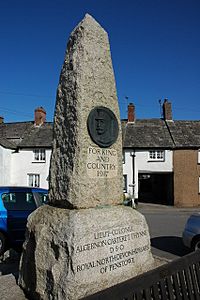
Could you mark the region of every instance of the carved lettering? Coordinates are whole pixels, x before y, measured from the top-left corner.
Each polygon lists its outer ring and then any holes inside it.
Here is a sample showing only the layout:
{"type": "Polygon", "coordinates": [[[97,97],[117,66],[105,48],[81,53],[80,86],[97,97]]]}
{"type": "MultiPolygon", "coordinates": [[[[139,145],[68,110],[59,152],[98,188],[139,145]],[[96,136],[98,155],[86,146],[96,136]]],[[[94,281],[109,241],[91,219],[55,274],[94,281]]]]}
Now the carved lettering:
{"type": "Polygon", "coordinates": [[[117,164],[117,151],[114,149],[104,149],[93,147],[89,147],[88,150],[88,154],[86,166],[87,174],[92,178],[112,178],[117,176],[118,165],[117,164]]]}
{"type": "Polygon", "coordinates": [[[96,233],[94,234],[94,238],[97,239],[112,236],[111,238],[101,240],[88,244],[80,245],[76,247],[76,253],[87,251],[101,247],[113,245],[124,242],[127,242],[131,240],[132,239],[139,238],[143,236],[146,236],[147,234],[146,230],[129,234],[117,236],[118,237],[113,237],[113,236],[117,235],[128,230],[134,230],[130,227],[124,227],[126,228],[116,229],[111,230],[113,231],[108,231],[96,233]]]}
{"type": "MultiPolygon", "coordinates": [[[[83,271],[92,269],[100,266],[104,266],[104,271],[106,266],[106,270],[112,271],[118,268],[123,267],[131,263],[134,263],[135,259],[135,257],[134,256],[142,252],[147,251],[150,249],[149,245],[146,245],[142,247],[138,247],[129,251],[122,252],[117,254],[102,258],[98,260],[92,261],[77,265],[76,270],[77,273],[83,271]]],[[[101,272],[101,268],[99,273],[104,273],[102,272],[101,272]]]]}
{"type": "MultiPolygon", "coordinates": [[[[93,251],[98,251],[98,248],[106,248],[104,253],[111,254],[104,257],[100,257],[99,259],[85,262],[77,264],[76,268],[76,272],[79,273],[83,271],[89,270],[93,268],[98,268],[98,272],[102,274],[116,270],[118,268],[126,267],[126,266],[135,262],[135,256],[140,253],[150,250],[150,245],[146,244],[143,246],[137,247],[133,249],[128,249],[131,240],[140,239],[147,236],[147,230],[143,230],[135,231],[135,224],[133,225],[128,225],[123,227],[113,228],[108,230],[96,232],[93,233],[93,240],[91,243],[83,244],[78,245],[75,249],[75,253],[82,256],[84,252],[85,253],[90,251],[92,256],[93,251]]],[[[91,256],[87,254],[86,257],[90,257],[91,256]]],[[[98,252],[101,253],[102,250],[98,252]]]]}

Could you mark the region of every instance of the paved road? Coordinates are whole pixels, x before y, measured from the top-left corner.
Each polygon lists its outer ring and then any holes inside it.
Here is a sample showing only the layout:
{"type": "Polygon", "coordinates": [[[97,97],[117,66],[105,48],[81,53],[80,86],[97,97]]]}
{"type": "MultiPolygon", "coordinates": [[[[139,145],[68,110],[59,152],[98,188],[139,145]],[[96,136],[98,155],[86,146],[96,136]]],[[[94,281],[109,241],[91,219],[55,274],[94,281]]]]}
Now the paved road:
{"type": "Polygon", "coordinates": [[[194,212],[199,210],[196,208],[187,208],[189,209],[181,208],[177,208],[165,206],[158,205],[144,204],[139,204],[138,209],[146,218],[149,228],[151,240],[152,250],[153,254],[167,259],[172,260],[187,254],[190,252],[182,243],[182,232],[184,228],[186,222],[188,217],[194,212]]]}

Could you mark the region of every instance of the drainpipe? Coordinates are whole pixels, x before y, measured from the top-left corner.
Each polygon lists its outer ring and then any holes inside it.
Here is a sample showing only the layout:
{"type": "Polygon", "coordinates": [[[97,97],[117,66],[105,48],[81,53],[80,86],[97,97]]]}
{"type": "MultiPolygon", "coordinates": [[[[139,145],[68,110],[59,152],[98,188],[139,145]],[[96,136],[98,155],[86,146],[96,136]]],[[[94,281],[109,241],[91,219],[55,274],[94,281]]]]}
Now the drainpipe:
{"type": "Polygon", "coordinates": [[[130,186],[128,187],[132,187],[132,193],[131,197],[132,203],[132,207],[135,207],[135,150],[134,150],[132,151],[131,151],[130,155],[132,158],[132,183],[128,185],[130,186]]]}

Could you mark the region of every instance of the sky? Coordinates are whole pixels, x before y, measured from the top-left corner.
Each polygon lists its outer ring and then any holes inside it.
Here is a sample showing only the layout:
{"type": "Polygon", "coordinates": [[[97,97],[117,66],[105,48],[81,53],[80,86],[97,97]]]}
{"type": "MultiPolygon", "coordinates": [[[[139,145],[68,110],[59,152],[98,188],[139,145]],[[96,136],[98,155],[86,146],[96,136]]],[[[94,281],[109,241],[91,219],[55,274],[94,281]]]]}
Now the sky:
{"type": "Polygon", "coordinates": [[[136,118],[161,118],[161,113],[159,100],[168,99],[172,104],[173,120],[200,120],[200,0],[72,0],[0,0],[0,116],[4,116],[4,122],[32,121],[34,117],[34,109],[40,106],[44,107],[47,113],[47,121],[53,121],[57,87],[65,53],[67,41],[73,29],[83,18],[86,13],[91,14],[109,34],[112,59],[115,76],[121,118],[127,118],[127,106],[129,102],[134,102],[136,109],[136,118]]]}

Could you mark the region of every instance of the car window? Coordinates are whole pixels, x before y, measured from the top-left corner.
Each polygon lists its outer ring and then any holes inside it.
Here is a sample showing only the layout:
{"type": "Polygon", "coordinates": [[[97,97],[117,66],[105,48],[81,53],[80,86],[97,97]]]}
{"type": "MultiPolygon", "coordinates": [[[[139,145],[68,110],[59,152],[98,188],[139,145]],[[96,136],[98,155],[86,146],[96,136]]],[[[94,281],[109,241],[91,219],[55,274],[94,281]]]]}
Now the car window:
{"type": "Polygon", "coordinates": [[[48,202],[48,195],[46,193],[40,192],[33,192],[34,195],[37,203],[39,207],[40,206],[44,204],[47,204],[48,202]]]}
{"type": "Polygon", "coordinates": [[[36,206],[34,199],[33,194],[28,192],[10,192],[2,194],[2,200],[6,209],[9,210],[33,210],[37,207],[36,206]]]}
{"type": "Polygon", "coordinates": [[[7,203],[11,203],[9,202],[15,203],[16,201],[15,194],[13,193],[4,193],[3,195],[2,193],[2,199],[4,204],[7,203]]]}

